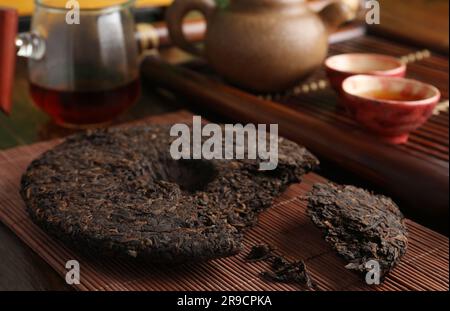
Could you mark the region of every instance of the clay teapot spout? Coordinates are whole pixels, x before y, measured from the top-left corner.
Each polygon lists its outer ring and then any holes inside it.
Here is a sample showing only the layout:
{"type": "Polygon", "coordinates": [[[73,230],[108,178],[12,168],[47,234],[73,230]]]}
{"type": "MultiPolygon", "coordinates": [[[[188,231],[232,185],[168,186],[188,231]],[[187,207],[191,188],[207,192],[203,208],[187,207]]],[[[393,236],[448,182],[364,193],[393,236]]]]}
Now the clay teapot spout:
{"type": "Polygon", "coordinates": [[[338,27],[344,23],[353,19],[355,14],[355,13],[350,6],[343,2],[333,2],[322,9],[319,13],[319,15],[326,27],[329,33],[335,31],[338,27]]]}

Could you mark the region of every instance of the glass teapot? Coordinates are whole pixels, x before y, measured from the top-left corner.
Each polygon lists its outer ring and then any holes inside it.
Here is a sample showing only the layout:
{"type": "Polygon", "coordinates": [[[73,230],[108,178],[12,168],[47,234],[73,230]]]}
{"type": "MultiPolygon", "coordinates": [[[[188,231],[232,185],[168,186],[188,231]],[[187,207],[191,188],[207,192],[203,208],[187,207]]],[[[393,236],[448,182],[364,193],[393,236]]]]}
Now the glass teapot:
{"type": "Polygon", "coordinates": [[[0,27],[2,34],[0,38],[0,106],[4,112],[9,113],[11,109],[11,92],[14,71],[15,55],[28,58],[28,74],[30,85],[30,95],[37,106],[51,116],[56,123],[68,127],[89,127],[109,122],[135,103],[140,93],[138,48],[135,38],[135,26],[132,9],[135,0],[109,1],[97,1],[93,6],[92,1],[37,0],[30,32],[17,34],[18,17],[16,10],[0,8],[0,27]],[[66,7],[70,3],[75,5],[66,7]]]}

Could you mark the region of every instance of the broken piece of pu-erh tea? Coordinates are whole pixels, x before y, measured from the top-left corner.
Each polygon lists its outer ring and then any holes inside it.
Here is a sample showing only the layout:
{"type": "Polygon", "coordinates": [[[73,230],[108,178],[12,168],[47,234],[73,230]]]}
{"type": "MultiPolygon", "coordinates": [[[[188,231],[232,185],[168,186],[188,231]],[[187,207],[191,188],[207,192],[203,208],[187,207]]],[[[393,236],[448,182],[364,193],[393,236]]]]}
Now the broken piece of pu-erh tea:
{"type": "Polygon", "coordinates": [[[259,244],[261,245],[256,245],[252,247],[246,258],[246,260],[251,262],[254,261],[261,261],[269,259],[273,256],[272,252],[274,251],[273,247],[267,244],[259,244]]]}
{"type": "Polygon", "coordinates": [[[301,261],[290,262],[285,259],[278,256],[273,259],[272,267],[272,271],[266,271],[262,273],[263,277],[268,280],[286,283],[298,283],[304,285],[306,285],[308,289],[314,289],[314,285],[305,265],[304,261],[300,260],[301,261]]]}
{"type": "Polygon", "coordinates": [[[365,274],[373,268],[373,263],[377,264],[380,269],[381,280],[397,265],[406,251],[408,242],[407,231],[403,216],[398,207],[390,198],[380,195],[375,195],[365,190],[352,186],[347,186],[330,183],[324,184],[314,184],[313,190],[308,194],[308,213],[315,225],[323,230],[326,241],[342,256],[349,262],[345,268],[358,271],[365,274]]]}
{"type": "Polygon", "coordinates": [[[266,261],[271,263],[271,270],[262,272],[261,277],[266,280],[272,282],[291,283],[295,283],[303,285],[310,289],[314,289],[315,287],[303,261],[290,262],[285,258],[275,254],[275,248],[267,244],[254,245],[245,259],[250,262],[261,261],[266,261]]]}

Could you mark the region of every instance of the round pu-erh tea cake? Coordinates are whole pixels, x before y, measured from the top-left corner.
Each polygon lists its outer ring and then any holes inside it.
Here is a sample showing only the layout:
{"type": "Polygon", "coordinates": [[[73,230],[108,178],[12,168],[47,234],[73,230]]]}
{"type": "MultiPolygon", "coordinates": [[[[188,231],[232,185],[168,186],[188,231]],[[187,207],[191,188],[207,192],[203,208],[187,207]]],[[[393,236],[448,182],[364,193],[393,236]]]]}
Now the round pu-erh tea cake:
{"type": "Polygon", "coordinates": [[[407,231],[403,216],[398,207],[390,198],[380,195],[375,195],[363,189],[348,185],[339,185],[331,183],[323,184],[315,184],[309,195],[308,212],[313,222],[324,231],[326,241],[342,256],[348,261],[346,268],[364,273],[370,271],[373,267],[369,262],[376,261],[379,265],[381,276],[385,276],[401,259],[406,252],[408,242],[407,231]]]}
{"type": "Polygon", "coordinates": [[[123,129],[96,130],[72,136],[31,163],[22,178],[21,193],[33,221],[52,235],[72,246],[90,253],[134,257],[153,262],[180,262],[210,259],[234,254],[240,250],[244,230],[256,223],[258,213],[271,205],[273,199],[289,185],[299,181],[302,175],[313,169],[318,163],[317,159],[304,148],[290,141],[280,138],[278,167],[273,171],[259,171],[256,160],[173,160],[170,154],[171,137],[169,126],[149,126],[123,129]]]}

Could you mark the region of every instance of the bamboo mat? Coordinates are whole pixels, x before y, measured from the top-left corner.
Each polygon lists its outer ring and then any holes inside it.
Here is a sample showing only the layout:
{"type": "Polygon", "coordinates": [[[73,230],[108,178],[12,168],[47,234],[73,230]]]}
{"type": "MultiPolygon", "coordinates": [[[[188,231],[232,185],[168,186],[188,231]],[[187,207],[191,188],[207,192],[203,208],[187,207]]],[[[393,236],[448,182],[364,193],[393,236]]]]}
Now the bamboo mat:
{"type": "MultiPolygon", "coordinates": [[[[67,248],[60,242],[50,237],[32,222],[28,216],[19,194],[19,182],[21,175],[32,159],[61,141],[61,139],[12,149],[0,153],[0,220],[4,223],[64,278],[67,271],[64,266],[68,260],[79,260],[81,270],[81,284],[75,287],[79,290],[183,290],[189,291],[212,290],[305,290],[298,285],[268,283],[259,278],[259,273],[268,268],[266,263],[246,263],[243,258],[252,245],[262,242],[268,243],[278,248],[279,252],[292,260],[304,259],[319,290],[375,290],[382,291],[415,290],[449,290],[449,245],[448,238],[411,221],[407,221],[410,234],[410,242],[408,251],[401,263],[387,278],[381,286],[370,287],[356,274],[344,268],[345,262],[335,254],[323,240],[319,231],[310,221],[306,213],[306,206],[302,197],[314,183],[325,179],[315,174],[307,175],[302,184],[293,185],[277,200],[273,207],[261,215],[259,224],[247,233],[244,244],[245,251],[235,256],[199,264],[191,264],[174,267],[145,264],[111,258],[102,261],[94,256],[83,256],[67,248]]],[[[182,112],[148,119],[142,122],[159,123],[171,123],[192,120],[188,113],[182,112]]]]}

